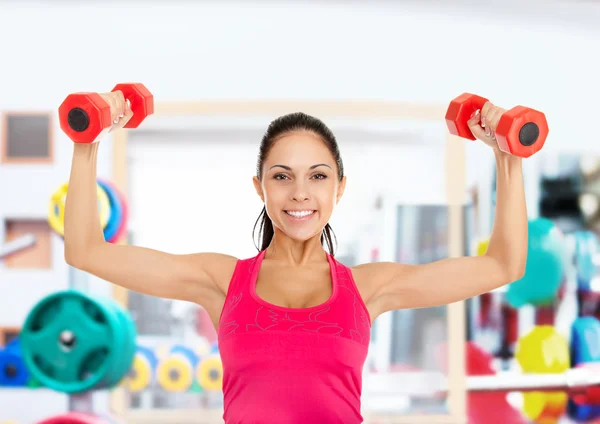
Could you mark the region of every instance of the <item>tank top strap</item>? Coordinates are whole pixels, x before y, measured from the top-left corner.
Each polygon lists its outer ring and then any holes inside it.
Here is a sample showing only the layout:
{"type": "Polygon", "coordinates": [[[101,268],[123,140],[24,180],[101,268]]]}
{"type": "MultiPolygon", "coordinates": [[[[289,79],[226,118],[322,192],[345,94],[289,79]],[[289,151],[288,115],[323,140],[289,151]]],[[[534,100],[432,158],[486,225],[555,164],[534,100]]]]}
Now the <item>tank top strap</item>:
{"type": "Polygon", "coordinates": [[[254,279],[258,271],[258,266],[259,261],[266,252],[262,251],[254,257],[245,259],[239,259],[237,262],[227,290],[226,298],[220,315],[220,320],[239,304],[242,299],[250,299],[250,284],[254,279]]]}
{"type": "Polygon", "coordinates": [[[335,280],[332,284],[336,284],[340,287],[343,287],[349,289],[354,292],[359,293],[354,283],[352,275],[349,269],[344,265],[338,261],[332,256],[328,252],[328,256],[330,260],[330,263],[333,268],[333,276],[335,280]]]}
{"type": "Polygon", "coordinates": [[[328,253],[332,267],[334,267],[333,272],[334,279],[333,284],[337,285],[337,289],[342,292],[347,292],[352,294],[352,300],[353,304],[358,306],[362,320],[368,319],[370,321],[368,309],[359,291],[350,268],[338,261],[328,253]]]}

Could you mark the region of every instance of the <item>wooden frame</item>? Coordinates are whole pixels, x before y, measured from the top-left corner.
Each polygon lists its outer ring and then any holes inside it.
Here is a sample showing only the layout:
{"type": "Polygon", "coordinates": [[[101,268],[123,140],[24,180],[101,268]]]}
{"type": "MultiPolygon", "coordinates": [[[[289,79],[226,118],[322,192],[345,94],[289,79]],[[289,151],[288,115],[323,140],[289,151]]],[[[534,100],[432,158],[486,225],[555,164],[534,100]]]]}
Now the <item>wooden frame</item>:
{"type": "Polygon", "coordinates": [[[5,347],[8,341],[9,336],[13,336],[14,335],[18,336],[21,332],[21,328],[19,327],[0,327],[0,347],[5,347]]]}
{"type": "MultiPolygon", "coordinates": [[[[424,121],[443,123],[446,110],[445,106],[413,104],[398,102],[343,101],[216,101],[156,103],[155,114],[162,116],[250,116],[264,114],[283,114],[299,110],[324,118],[349,118],[358,117],[424,121]]],[[[465,348],[466,337],[464,301],[448,305],[448,326],[449,360],[453,365],[448,370],[448,415],[439,415],[371,416],[365,414],[365,423],[414,424],[463,424],[467,423],[465,348]]],[[[463,256],[463,231],[462,210],[466,189],[466,163],[464,142],[457,137],[446,134],[446,185],[449,214],[449,257],[463,256]]],[[[222,421],[221,414],[212,414],[205,411],[184,410],[141,412],[128,412],[123,389],[117,389],[112,396],[112,410],[131,424],[143,424],[177,422],[181,424],[206,422],[213,423],[222,421]]],[[[126,194],[128,189],[127,148],[128,138],[126,130],[113,134],[113,181],[126,194]]],[[[127,291],[115,285],[114,298],[123,305],[127,306],[127,291]]]]}
{"type": "Polygon", "coordinates": [[[0,163],[3,164],[50,164],[54,163],[55,157],[54,147],[55,125],[52,113],[42,111],[38,112],[26,111],[6,111],[2,113],[2,131],[0,141],[0,163]],[[42,158],[37,158],[33,157],[29,158],[10,158],[8,155],[8,116],[48,116],[48,157],[42,158]]]}

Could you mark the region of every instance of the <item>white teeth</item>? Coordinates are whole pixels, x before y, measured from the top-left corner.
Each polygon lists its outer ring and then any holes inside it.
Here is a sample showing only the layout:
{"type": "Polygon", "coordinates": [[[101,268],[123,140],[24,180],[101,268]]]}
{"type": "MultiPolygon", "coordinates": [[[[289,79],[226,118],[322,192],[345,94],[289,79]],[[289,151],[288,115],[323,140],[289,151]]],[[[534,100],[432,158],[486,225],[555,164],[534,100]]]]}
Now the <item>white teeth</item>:
{"type": "Polygon", "coordinates": [[[312,214],[315,212],[311,210],[309,211],[286,211],[286,213],[292,216],[301,218],[312,214]]]}

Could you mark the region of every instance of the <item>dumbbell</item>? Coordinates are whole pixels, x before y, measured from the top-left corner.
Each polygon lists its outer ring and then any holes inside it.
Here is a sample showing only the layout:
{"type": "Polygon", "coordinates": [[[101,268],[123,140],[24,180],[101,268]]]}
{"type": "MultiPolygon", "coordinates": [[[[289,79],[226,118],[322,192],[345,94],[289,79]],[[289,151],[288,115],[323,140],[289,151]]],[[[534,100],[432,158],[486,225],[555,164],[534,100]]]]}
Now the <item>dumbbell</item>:
{"type": "MultiPolygon", "coordinates": [[[[529,157],[538,151],[543,147],[549,131],[545,115],[541,112],[524,106],[517,106],[502,114],[495,133],[499,149],[504,152],[523,158],[529,157]]],[[[450,133],[466,139],[476,140],[467,124],[474,111],[481,110],[488,100],[482,97],[468,93],[464,93],[450,102],[445,118],[450,133]]]]}
{"type": "MultiPolygon", "coordinates": [[[[88,92],[70,94],[59,107],[59,113],[60,127],[74,143],[92,143],[100,139],[113,125],[109,104],[97,93],[88,92]]],[[[137,128],[147,116],[154,113],[154,99],[150,91],[142,83],[123,83],[115,86],[111,92],[121,91],[125,99],[129,101],[133,115],[123,128],[137,128]]]]}

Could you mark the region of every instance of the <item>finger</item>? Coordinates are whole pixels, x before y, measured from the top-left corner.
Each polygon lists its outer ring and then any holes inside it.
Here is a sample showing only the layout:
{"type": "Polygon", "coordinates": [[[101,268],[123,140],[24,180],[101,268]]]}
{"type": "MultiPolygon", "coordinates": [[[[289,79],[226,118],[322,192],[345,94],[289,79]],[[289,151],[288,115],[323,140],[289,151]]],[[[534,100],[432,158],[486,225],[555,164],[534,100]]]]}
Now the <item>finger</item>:
{"type": "Polygon", "coordinates": [[[486,133],[486,129],[482,128],[478,123],[477,125],[471,126],[470,127],[473,136],[480,140],[484,140],[487,138],[486,133]]]}
{"type": "Polygon", "coordinates": [[[484,116],[487,118],[489,114],[494,108],[495,107],[491,102],[487,101],[483,106],[481,112],[483,117],[484,116]]]}
{"type": "Polygon", "coordinates": [[[118,106],[119,117],[123,117],[124,116],[125,104],[125,99],[123,94],[122,91],[118,90],[115,92],[115,96],[117,100],[118,106]]]}
{"type": "Polygon", "coordinates": [[[467,125],[470,127],[476,126],[480,126],[481,116],[481,112],[478,108],[472,115],[468,121],[467,120],[467,125]]]}
{"type": "Polygon", "coordinates": [[[487,137],[493,137],[494,132],[495,128],[495,121],[496,109],[494,108],[490,108],[487,113],[486,120],[485,133],[487,137]]]}
{"type": "Polygon", "coordinates": [[[119,119],[119,106],[117,100],[114,96],[110,96],[110,100],[111,116],[113,124],[117,124],[119,119]]]}
{"type": "MultiPolygon", "coordinates": [[[[124,115],[120,120],[119,126],[124,127],[129,121],[133,116],[134,114],[132,110],[126,106],[125,114],[124,115]]],[[[125,104],[128,105],[128,103],[125,104]]]]}
{"type": "Polygon", "coordinates": [[[495,108],[493,112],[493,116],[491,121],[492,129],[495,131],[497,129],[499,121],[503,112],[502,109],[498,108],[495,108]]]}
{"type": "Polygon", "coordinates": [[[467,123],[474,137],[480,139],[485,136],[485,131],[482,127],[481,122],[482,114],[478,109],[468,121],[467,123]]]}
{"type": "Polygon", "coordinates": [[[490,101],[486,102],[482,108],[481,115],[482,113],[481,126],[485,129],[488,125],[489,117],[491,111],[493,110],[494,106],[490,101]]]}

